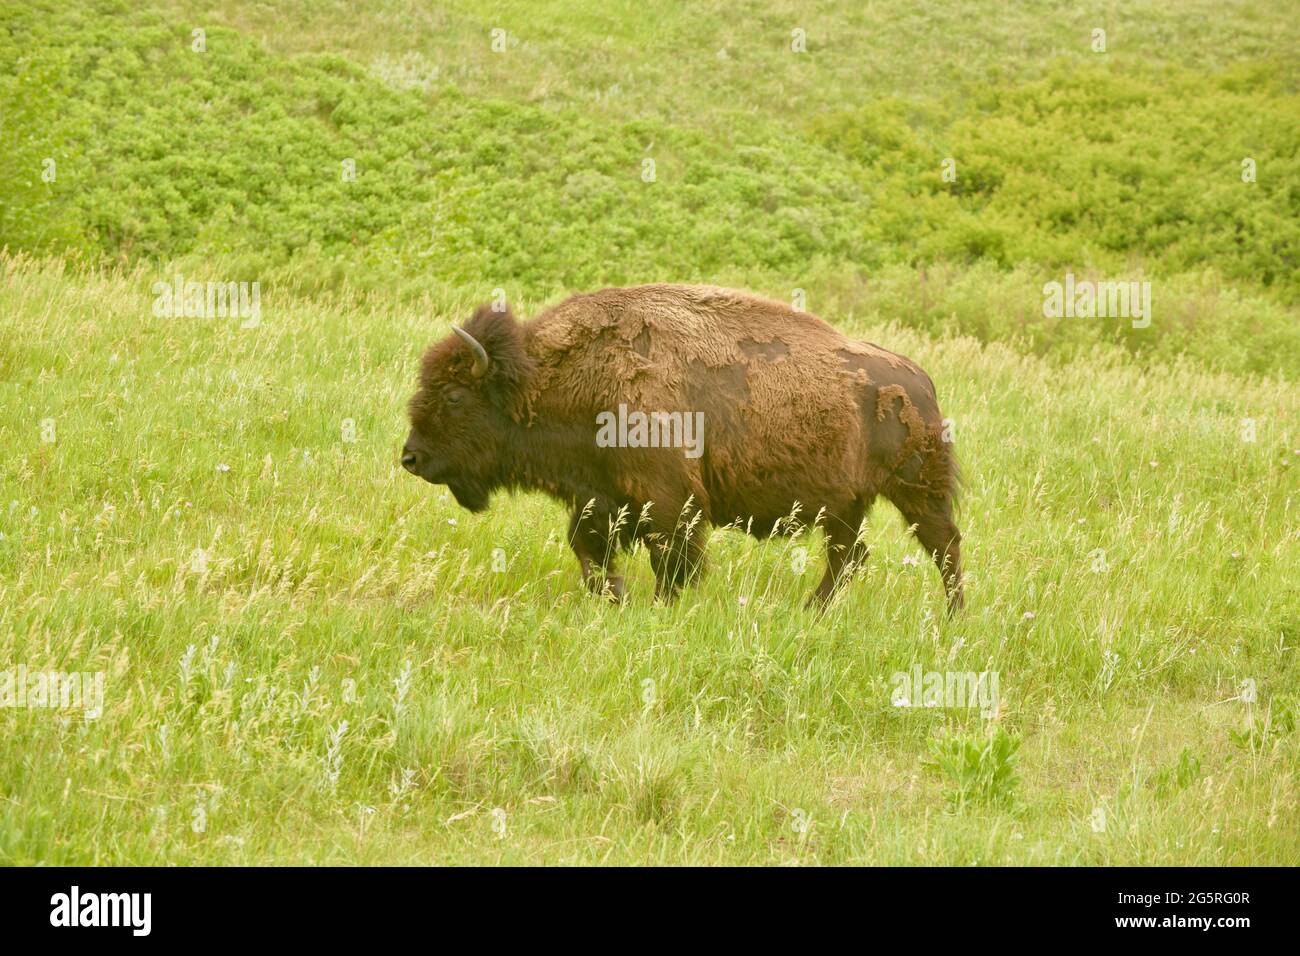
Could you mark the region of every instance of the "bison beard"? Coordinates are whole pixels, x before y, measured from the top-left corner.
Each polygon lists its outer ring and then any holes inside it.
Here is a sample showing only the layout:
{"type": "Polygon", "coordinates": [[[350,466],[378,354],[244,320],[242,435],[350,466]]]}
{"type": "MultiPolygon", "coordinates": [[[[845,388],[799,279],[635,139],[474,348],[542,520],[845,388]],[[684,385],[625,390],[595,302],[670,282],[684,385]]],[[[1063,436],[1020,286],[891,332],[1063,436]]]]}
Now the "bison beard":
{"type": "Polygon", "coordinates": [[[459,505],[472,513],[478,513],[484,511],[488,507],[491,489],[478,481],[472,480],[461,480],[452,478],[448,480],[447,485],[453,496],[459,505]]]}
{"type": "Polygon", "coordinates": [[[569,539],[588,587],[621,600],[624,592],[615,557],[637,540],[646,542],[661,597],[669,598],[700,571],[708,526],[735,525],[761,538],[790,529],[790,514],[823,525],[828,567],[811,600],[822,605],[867,557],[860,526],[879,495],[895,504],[939,569],[952,611],[962,606],[960,535],[952,517],[959,475],[931,379],[909,359],[845,337],[824,321],[774,301],[714,287],[660,285],[606,290],[570,298],[529,321],[485,307],[424,355],[402,465],[427,481],[447,484],[461,506],[481,512],[495,488],[543,490],[570,506],[569,539]],[[666,447],[597,447],[597,421],[623,405],[634,410],[702,413],[706,431],[697,458],[666,447]]]}

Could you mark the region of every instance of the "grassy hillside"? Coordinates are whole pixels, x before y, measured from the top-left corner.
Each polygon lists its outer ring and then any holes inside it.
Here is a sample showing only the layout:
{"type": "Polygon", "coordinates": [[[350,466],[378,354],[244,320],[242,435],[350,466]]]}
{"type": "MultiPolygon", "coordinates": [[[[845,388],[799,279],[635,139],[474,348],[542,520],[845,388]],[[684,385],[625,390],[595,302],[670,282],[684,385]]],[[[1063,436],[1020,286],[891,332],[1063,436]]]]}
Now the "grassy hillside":
{"type": "Polygon", "coordinates": [[[352,4],[20,1],[0,10],[0,316],[0,672],[16,667],[105,672],[103,716],[0,706],[0,863],[882,863],[1289,864],[1300,854],[1298,498],[1300,467],[1300,144],[1296,25],[1285,9],[1194,1],[1130,4],[1093,22],[1067,5],[836,5],[379,3],[363,17],[352,4]],[[822,618],[801,608],[822,569],[818,537],[760,543],[718,531],[708,577],[671,608],[655,605],[645,556],[629,562],[630,603],[608,607],[580,590],[560,507],[542,496],[502,496],[479,517],[394,467],[419,350],[501,287],[521,314],[592,285],[699,279],[793,296],[846,331],[912,356],[934,377],[964,465],[968,612],[948,621],[937,576],[883,501],[870,522],[871,564],[822,618]],[[1152,281],[1153,322],[1044,318],[1042,286],[1065,276],[1152,281]],[[261,322],[155,316],[152,286],[184,277],[261,283],[261,322]],[[892,675],[913,670],[999,674],[997,710],[896,706],[892,675]],[[1107,29],[1107,53],[1091,51],[1093,27],[1107,29]],[[790,51],[792,29],[807,30],[807,53],[790,51]]]}
{"type": "MultiPolygon", "coordinates": [[[[344,283],[410,301],[454,287],[484,298],[496,287],[519,299],[644,280],[720,281],[807,293],[814,309],[853,311],[887,269],[959,271],[964,287],[998,303],[981,318],[942,316],[953,330],[994,341],[1029,336],[1042,350],[1072,356],[1078,343],[1117,342],[1151,357],[1192,352],[1211,367],[1295,378],[1300,371],[1300,131],[1294,47],[1258,48],[1251,7],[1239,9],[1241,57],[1209,70],[1175,54],[1186,30],[1191,50],[1205,42],[1197,27],[1183,26],[1165,43],[1149,27],[1111,27],[1105,54],[1091,53],[1088,31],[1066,17],[1072,57],[1044,46],[1017,71],[990,66],[975,36],[958,35],[949,84],[921,84],[908,95],[878,78],[855,88],[866,61],[916,59],[915,24],[878,32],[852,16],[840,23],[827,7],[805,53],[789,50],[792,12],[772,12],[728,33],[723,14],[684,13],[651,23],[635,14],[609,34],[605,15],[501,15],[431,14],[411,53],[453,63],[471,45],[473,71],[438,70],[416,84],[391,67],[395,31],[342,7],[306,5],[301,29],[273,32],[314,52],[289,59],[261,35],[262,17],[297,11],[248,5],[223,15],[104,1],[68,10],[51,0],[24,0],[0,32],[0,98],[15,105],[0,170],[11,194],[0,212],[0,245],[42,251],[77,250],[101,260],[193,261],[194,268],[307,294],[336,294],[344,283]],[[1069,271],[1153,282],[1152,327],[1134,335],[1120,322],[1068,322],[1043,318],[1041,288],[1069,271]],[[599,110],[567,85],[542,98],[519,92],[524,78],[589,76],[578,60],[611,45],[634,70],[625,85],[647,103],[599,110]],[[751,68],[708,55],[710,28],[751,68]],[[733,116],[738,96],[771,104],[733,116]],[[697,37],[666,62],[667,49],[679,34],[697,37]],[[492,53],[491,30],[506,29],[505,52],[492,53]],[[777,81],[804,84],[802,94],[764,88],[777,81]],[[46,158],[55,160],[55,182],[38,179],[46,158]],[[1254,162],[1255,182],[1242,182],[1242,159],[1254,162]],[[1205,333],[1231,348],[1204,348],[1205,333]]],[[[932,329],[922,295],[884,318],[932,329]]],[[[1059,23],[1047,4],[1034,22],[1059,23]]]]}

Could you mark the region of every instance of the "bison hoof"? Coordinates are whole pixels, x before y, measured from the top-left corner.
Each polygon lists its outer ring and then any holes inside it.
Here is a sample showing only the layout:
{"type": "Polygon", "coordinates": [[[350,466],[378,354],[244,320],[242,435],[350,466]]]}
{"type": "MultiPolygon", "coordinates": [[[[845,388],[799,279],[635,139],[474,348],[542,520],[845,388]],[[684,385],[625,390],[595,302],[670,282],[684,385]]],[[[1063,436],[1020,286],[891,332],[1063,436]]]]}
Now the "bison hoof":
{"type": "Polygon", "coordinates": [[[605,593],[614,604],[621,604],[625,602],[626,594],[623,577],[613,577],[607,580],[603,593],[605,593]]]}
{"type": "Polygon", "coordinates": [[[625,602],[626,592],[623,578],[619,576],[606,578],[589,578],[585,582],[589,590],[594,594],[604,596],[615,604],[621,604],[625,602]]]}

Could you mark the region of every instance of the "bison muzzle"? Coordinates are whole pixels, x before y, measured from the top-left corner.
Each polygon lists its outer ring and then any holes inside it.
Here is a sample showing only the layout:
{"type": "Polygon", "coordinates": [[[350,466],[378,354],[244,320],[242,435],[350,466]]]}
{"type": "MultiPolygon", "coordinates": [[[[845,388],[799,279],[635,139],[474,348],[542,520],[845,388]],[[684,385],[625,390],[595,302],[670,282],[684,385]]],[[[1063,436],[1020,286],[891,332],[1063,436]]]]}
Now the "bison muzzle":
{"type": "Polygon", "coordinates": [[[483,511],[494,489],[542,490],[571,508],[568,537],[588,588],[621,601],[625,589],[615,561],[618,551],[644,541],[657,579],[657,596],[669,599],[700,571],[708,526],[733,525],[761,538],[794,530],[793,515],[823,526],[828,566],[811,600],[824,605],[867,554],[861,524],[876,497],[883,495],[897,507],[938,566],[952,610],[962,606],[960,535],[952,517],[958,481],[956,462],[930,377],[910,360],[879,347],[847,338],[817,317],[750,294],[711,287],[654,285],[575,295],[528,321],[518,322],[507,308],[484,307],[423,355],[418,390],[409,403],[411,429],[400,461],[407,470],[431,483],[446,484],[462,507],[483,511]],[[665,438],[683,421],[701,423],[693,451],[665,438]],[[651,429],[624,436],[629,417],[651,429]],[[616,414],[619,440],[608,441],[616,414]]]}

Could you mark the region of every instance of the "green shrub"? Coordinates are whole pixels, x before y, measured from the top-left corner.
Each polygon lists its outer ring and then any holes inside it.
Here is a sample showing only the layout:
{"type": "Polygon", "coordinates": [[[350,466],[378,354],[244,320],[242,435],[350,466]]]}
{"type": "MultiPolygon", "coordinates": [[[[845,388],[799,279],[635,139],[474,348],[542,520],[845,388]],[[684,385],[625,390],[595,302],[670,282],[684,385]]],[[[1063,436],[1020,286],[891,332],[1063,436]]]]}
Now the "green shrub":
{"type": "Polygon", "coordinates": [[[990,260],[1005,268],[1027,261],[1051,267],[1129,269],[1140,261],[1149,272],[1173,273],[1216,267],[1226,277],[1273,290],[1282,303],[1300,303],[1300,126],[1300,97],[1279,90],[1266,64],[1249,64],[1214,80],[1174,68],[1125,73],[1102,66],[1059,68],[1045,78],[1024,85],[978,85],[960,91],[960,102],[945,118],[895,99],[813,119],[808,126],[816,139],[860,164],[864,182],[875,184],[871,238],[902,251],[911,262],[990,260]],[[1254,160],[1257,182],[1243,182],[1242,160],[1254,160]],[[944,181],[941,163],[955,159],[956,181],[944,181]]]}
{"type": "Polygon", "coordinates": [[[924,765],[943,774],[948,787],[946,795],[951,806],[957,810],[970,804],[993,804],[1008,805],[1013,802],[1019,781],[1016,772],[1020,740],[1008,734],[1000,725],[982,737],[963,733],[932,739],[930,743],[931,759],[924,765]]]}

